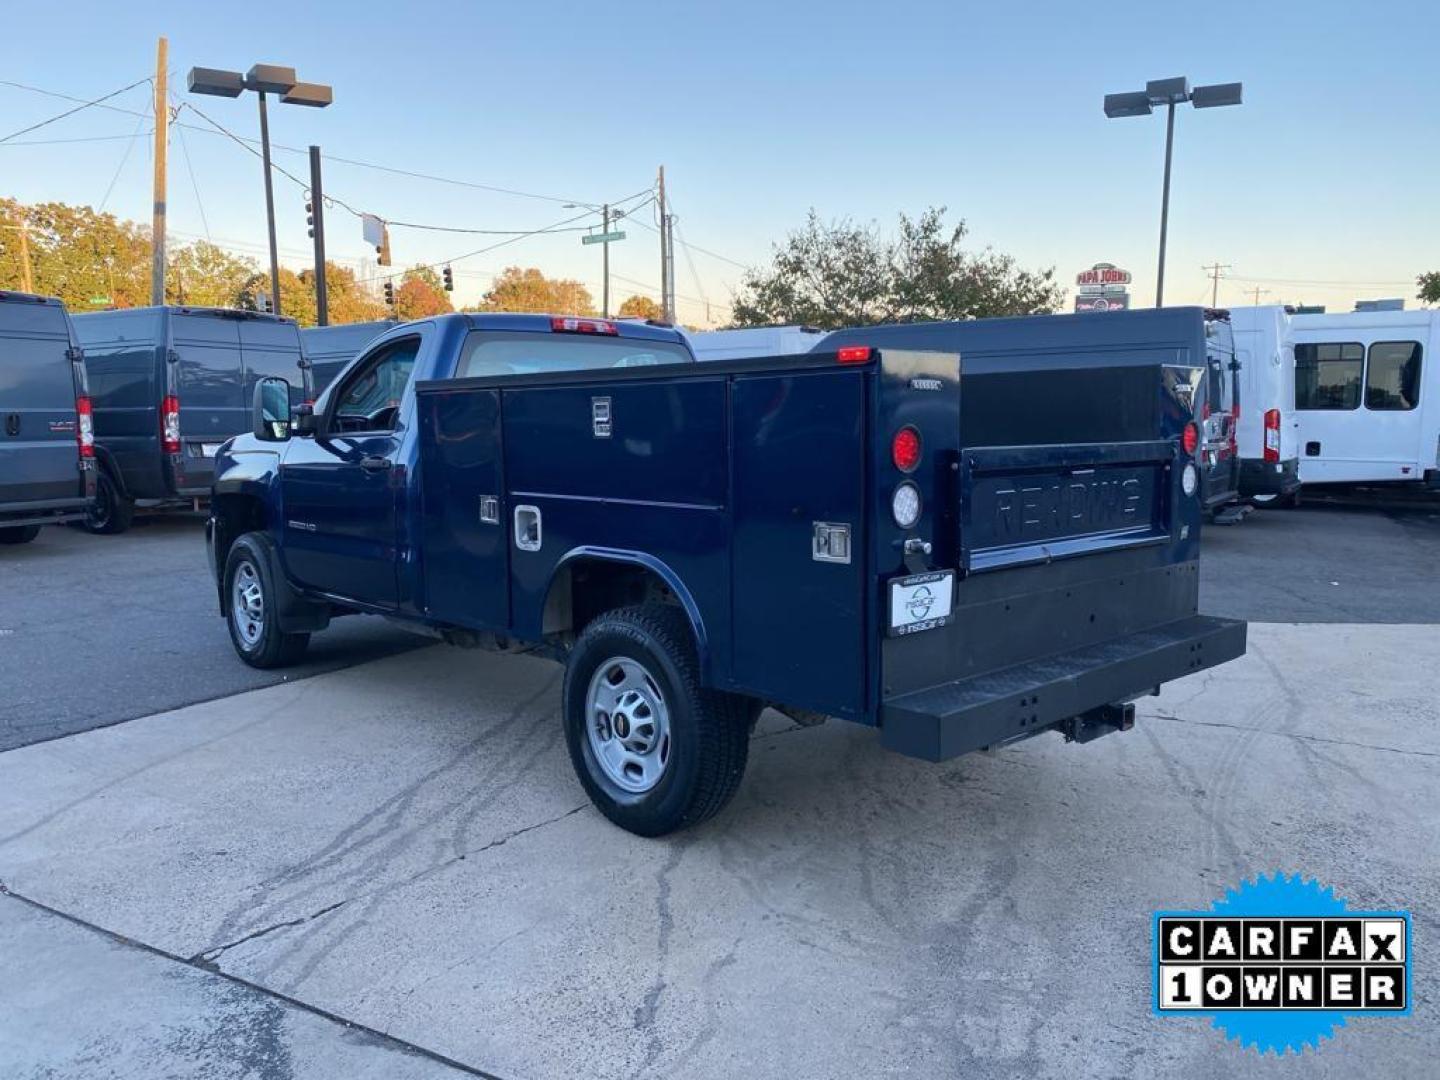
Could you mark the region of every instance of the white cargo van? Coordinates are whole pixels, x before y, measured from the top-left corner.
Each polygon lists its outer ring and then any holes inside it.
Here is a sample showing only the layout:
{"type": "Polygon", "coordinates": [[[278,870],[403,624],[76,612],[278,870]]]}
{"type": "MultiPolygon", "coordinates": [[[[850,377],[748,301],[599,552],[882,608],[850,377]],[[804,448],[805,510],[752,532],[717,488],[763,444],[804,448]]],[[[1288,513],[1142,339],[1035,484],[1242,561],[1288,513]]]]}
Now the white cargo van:
{"type": "Polygon", "coordinates": [[[1240,463],[1240,496],[1259,502],[1279,501],[1294,504],[1301,485],[1299,462],[1301,449],[1299,417],[1295,407],[1294,354],[1290,339],[1292,315],[1281,305],[1230,308],[1236,358],[1240,365],[1241,406],[1237,434],[1240,463]]]}
{"type": "Polygon", "coordinates": [[[1440,487],[1440,311],[1422,309],[1406,311],[1363,311],[1335,314],[1300,314],[1290,318],[1295,370],[1295,400],[1300,426],[1300,478],[1306,483],[1427,482],[1440,487]]]}

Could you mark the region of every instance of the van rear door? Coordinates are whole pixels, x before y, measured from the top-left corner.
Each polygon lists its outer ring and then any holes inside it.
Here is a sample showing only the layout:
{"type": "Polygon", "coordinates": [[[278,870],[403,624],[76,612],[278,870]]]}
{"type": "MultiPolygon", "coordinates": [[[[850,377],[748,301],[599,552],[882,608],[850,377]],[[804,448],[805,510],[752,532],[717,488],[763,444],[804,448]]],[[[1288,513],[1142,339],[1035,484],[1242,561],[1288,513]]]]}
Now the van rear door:
{"type": "Polygon", "coordinates": [[[247,429],[249,409],[244,394],[240,318],[228,313],[178,310],[171,316],[170,340],[175,360],[170,384],[179,404],[180,456],[184,473],[176,478],[177,488],[208,487],[213,473],[213,458],[220,445],[232,436],[247,429]]]}
{"type": "Polygon", "coordinates": [[[17,296],[12,299],[0,298],[0,426],[0,512],[21,512],[24,504],[73,502],[83,504],[84,495],[76,433],[76,400],[81,390],[76,381],[76,365],[64,308],[57,302],[17,296]]]}

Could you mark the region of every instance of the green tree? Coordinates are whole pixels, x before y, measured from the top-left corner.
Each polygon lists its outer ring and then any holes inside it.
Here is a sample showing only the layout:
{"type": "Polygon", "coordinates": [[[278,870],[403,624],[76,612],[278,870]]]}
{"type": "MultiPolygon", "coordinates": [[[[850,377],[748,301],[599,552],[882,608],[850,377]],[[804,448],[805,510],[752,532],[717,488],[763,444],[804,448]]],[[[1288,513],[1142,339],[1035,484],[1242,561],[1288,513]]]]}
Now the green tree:
{"type": "MultiPolygon", "coordinates": [[[[327,261],[326,266],[327,316],[331,325],[378,320],[390,317],[390,313],[383,301],[376,297],[359,282],[354,271],[327,261]]],[[[314,292],[313,271],[308,269],[298,275],[310,293],[314,292]]]]}
{"type": "Polygon", "coordinates": [[[395,291],[395,315],[404,321],[425,318],[452,311],[453,307],[439,275],[429,266],[416,266],[406,271],[395,291]]]}
{"type": "Polygon", "coordinates": [[[1440,271],[1422,273],[1417,279],[1417,285],[1419,289],[1418,298],[1421,302],[1428,304],[1440,304],[1440,271]]]}
{"type": "Polygon", "coordinates": [[[231,253],[207,241],[197,241],[174,250],[169,254],[166,277],[167,301],[171,303],[213,307],[235,307],[240,304],[242,294],[259,271],[253,259],[231,253]]]}
{"type": "Polygon", "coordinates": [[[771,266],[747,272],[734,304],[734,325],[803,324],[828,329],[886,322],[957,319],[1048,313],[1057,309],[1065,295],[1052,270],[1031,271],[1020,268],[1014,258],[987,248],[977,252],[965,251],[963,242],[968,230],[963,220],[951,227],[944,224],[945,207],[930,208],[913,220],[901,214],[897,234],[886,238],[875,225],[859,226],[847,219],[825,223],[812,208],[804,226],[775,247],[771,266]]]}
{"type": "Polygon", "coordinates": [[[631,295],[619,306],[618,313],[621,318],[653,319],[658,320],[663,318],[663,311],[660,305],[650,297],[639,295],[631,295]]]}
{"type": "Polygon", "coordinates": [[[593,297],[577,280],[549,279],[537,268],[509,267],[500,275],[478,305],[470,310],[500,312],[526,312],[568,315],[592,315],[596,313],[593,297]]]}
{"type": "Polygon", "coordinates": [[[24,281],[23,256],[18,229],[24,227],[33,292],[58,297],[75,310],[84,311],[96,308],[95,298],[109,298],[98,306],[129,307],[149,303],[151,245],[147,228],[86,207],[55,203],[24,205],[12,199],[0,199],[0,221],[7,226],[0,234],[0,288],[19,289],[24,281]]]}

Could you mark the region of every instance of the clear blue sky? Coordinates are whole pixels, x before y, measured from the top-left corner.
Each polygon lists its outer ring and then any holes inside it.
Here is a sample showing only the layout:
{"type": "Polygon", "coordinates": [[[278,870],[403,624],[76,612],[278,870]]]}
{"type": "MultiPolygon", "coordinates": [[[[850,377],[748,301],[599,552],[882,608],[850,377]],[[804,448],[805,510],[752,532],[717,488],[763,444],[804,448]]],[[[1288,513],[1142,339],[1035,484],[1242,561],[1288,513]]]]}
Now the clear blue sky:
{"type": "MultiPolygon", "coordinates": [[[[271,127],[275,143],[496,186],[595,203],[645,190],[664,162],[684,240],[744,264],[758,261],[808,211],[882,222],[940,203],[969,222],[973,240],[1014,254],[1027,266],[1055,266],[1063,281],[1100,259],[1133,269],[1137,302],[1153,296],[1164,119],[1105,120],[1101,95],[1181,73],[1198,83],[1244,80],[1242,108],[1183,112],[1178,117],[1167,298],[1174,304],[1209,298],[1202,262],[1232,263],[1220,302],[1244,303],[1258,284],[1265,302],[1302,299],[1346,306],[1355,296],[1412,295],[1415,273],[1440,267],[1440,97],[1433,86],[1440,8],[1432,2],[1131,4],[818,3],[382,4],[321,0],[293,5],[10,4],[0,45],[0,79],[92,98],[151,72],[157,35],[169,36],[173,94],[245,137],[257,135],[254,99],[190,98],[183,77],[192,64],[243,69],[260,60],[294,65],[303,79],[333,83],[336,103],[324,111],[274,106],[271,127]]],[[[150,147],[144,139],[36,145],[36,140],[129,136],[143,120],[93,108],[0,147],[0,194],[94,204],[147,221],[150,147]]],[[[171,140],[171,228],[179,240],[204,235],[259,255],[264,238],[259,162],[226,138],[182,127],[171,140]]],[[[333,164],[325,177],[328,191],[388,219],[502,229],[541,227],[573,214],[560,205],[333,164]]],[[[599,250],[568,234],[525,240],[455,264],[461,298],[471,299],[507,264],[534,265],[599,286],[599,250]]],[[[740,270],[698,250],[676,265],[682,317],[702,320],[707,296],[718,320],[740,270]]],[[[658,289],[658,238],[633,225],[612,256],[618,295],[658,289]]],[[[396,264],[443,259],[483,246],[486,238],[395,231],[396,264]]],[[[308,261],[301,193],[283,179],[276,190],[282,260],[298,268],[308,261]]],[[[65,109],[67,103],[0,84],[0,136],[65,109]]],[[[331,255],[361,261],[367,253],[353,218],[331,211],[331,255]]],[[[113,99],[119,108],[144,109],[145,86],[113,99]]],[[[304,176],[304,156],[278,152],[277,162],[304,176]]]]}

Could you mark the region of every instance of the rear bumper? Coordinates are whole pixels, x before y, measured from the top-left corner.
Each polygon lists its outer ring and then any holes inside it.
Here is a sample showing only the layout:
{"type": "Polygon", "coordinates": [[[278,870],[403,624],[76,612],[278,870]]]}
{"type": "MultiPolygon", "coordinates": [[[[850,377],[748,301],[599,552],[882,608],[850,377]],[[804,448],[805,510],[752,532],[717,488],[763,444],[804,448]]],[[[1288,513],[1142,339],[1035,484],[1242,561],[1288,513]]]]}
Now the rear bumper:
{"type": "Polygon", "coordinates": [[[1301,486],[1298,458],[1282,462],[1270,462],[1257,459],[1241,459],[1239,490],[1242,497],[1258,495],[1289,495],[1299,490],[1301,486]]]}
{"type": "Polygon", "coordinates": [[[985,747],[991,747],[1056,728],[1085,713],[1145,694],[1163,683],[1235,659],[1245,653],[1246,622],[1193,615],[1165,625],[1065,653],[967,679],[946,683],[889,699],[882,705],[881,744],[896,752],[937,762],[985,747]]]}
{"type": "Polygon", "coordinates": [[[93,505],[93,497],[0,504],[0,527],[21,527],[35,525],[57,524],[83,520],[93,505]]]}

